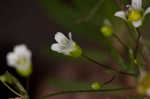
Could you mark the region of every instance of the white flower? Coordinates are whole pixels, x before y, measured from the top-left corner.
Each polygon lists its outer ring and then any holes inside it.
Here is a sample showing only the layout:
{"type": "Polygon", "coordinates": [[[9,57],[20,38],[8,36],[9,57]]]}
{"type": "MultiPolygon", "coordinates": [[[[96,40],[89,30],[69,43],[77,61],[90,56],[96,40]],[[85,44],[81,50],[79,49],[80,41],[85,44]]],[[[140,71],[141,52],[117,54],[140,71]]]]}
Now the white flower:
{"type": "Polygon", "coordinates": [[[32,70],[31,68],[32,68],[31,64],[32,66],[31,59],[31,54],[32,54],[30,50],[25,46],[27,45],[21,44],[23,45],[18,45],[14,47],[13,52],[9,52],[6,57],[7,59],[8,65],[14,68],[16,68],[16,69],[20,75],[21,74],[23,76],[27,76],[31,74],[32,70]]]}
{"type": "Polygon", "coordinates": [[[138,83],[137,90],[139,93],[144,95],[145,94],[149,96],[150,96],[150,72],[148,72],[142,71],[138,79],[138,83]]]}
{"type": "Polygon", "coordinates": [[[119,11],[115,13],[115,16],[122,18],[123,20],[131,22],[134,27],[137,28],[141,26],[144,18],[146,15],[150,13],[150,7],[149,7],[143,12],[142,4],[142,0],[132,0],[131,5],[127,5],[127,7],[129,7],[127,11],[119,11]]]}
{"type": "Polygon", "coordinates": [[[68,34],[69,38],[69,39],[63,34],[61,32],[57,32],[55,35],[55,40],[58,42],[51,45],[51,50],[55,51],[59,53],[61,53],[65,55],[76,57],[79,57],[81,55],[82,51],[80,47],[72,40],[72,34],[70,33],[68,34]]]}

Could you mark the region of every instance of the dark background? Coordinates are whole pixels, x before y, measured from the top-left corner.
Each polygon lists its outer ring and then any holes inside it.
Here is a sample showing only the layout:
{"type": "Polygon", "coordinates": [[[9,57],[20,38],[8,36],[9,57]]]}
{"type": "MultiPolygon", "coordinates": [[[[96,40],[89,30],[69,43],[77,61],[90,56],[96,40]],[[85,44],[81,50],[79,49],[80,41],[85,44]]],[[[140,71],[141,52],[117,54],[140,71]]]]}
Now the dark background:
{"type": "MultiPolygon", "coordinates": [[[[14,46],[17,44],[25,44],[32,50],[33,54],[33,63],[35,67],[31,79],[32,79],[31,84],[31,97],[35,96],[35,92],[38,88],[38,84],[37,82],[41,81],[44,75],[46,75],[47,68],[43,68],[50,64],[51,66],[51,62],[42,54],[40,50],[42,47],[46,47],[46,48],[50,46],[50,34],[53,30],[53,32],[58,31],[58,28],[60,28],[60,26],[54,23],[47,15],[37,2],[38,1],[28,0],[1,0],[0,3],[0,65],[0,72],[1,74],[5,72],[7,70],[12,73],[19,78],[19,80],[23,82],[22,83],[26,82],[24,78],[20,77],[16,74],[14,69],[7,67],[8,66],[6,62],[6,54],[10,51],[12,51],[14,46]],[[41,66],[43,67],[41,69],[40,65],[41,66]]],[[[1,92],[0,97],[3,99],[8,99],[8,97],[13,97],[14,95],[4,86],[0,83],[0,90],[1,92]]],[[[51,68],[48,72],[53,72],[51,68]]],[[[63,29],[59,29],[60,31],[63,29]]]]}

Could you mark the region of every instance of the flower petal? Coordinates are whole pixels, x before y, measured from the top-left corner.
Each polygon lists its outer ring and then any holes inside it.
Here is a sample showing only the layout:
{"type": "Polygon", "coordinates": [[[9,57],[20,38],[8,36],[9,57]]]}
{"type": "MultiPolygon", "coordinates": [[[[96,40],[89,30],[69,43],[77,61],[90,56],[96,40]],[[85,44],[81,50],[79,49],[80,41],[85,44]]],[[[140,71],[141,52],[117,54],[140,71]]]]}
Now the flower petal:
{"type": "Polygon", "coordinates": [[[31,54],[31,52],[27,47],[25,44],[20,44],[22,45],[18,45],[14,47],[14,53],[19,56],[23,56],[30,60],[32,52],[31,54]]]}
{"type": "Polygon", "coordinates": [[[6,56],[8,65],[12,67],[16,67],[16,62],[18,58],[15,53],[10,52],[10,54],[9,52],[6,56]]]}
{"type": "Polygon", "coordinates": [[[127,20],[125,16],[126,16],[126,13],[123,11],[119,11],[114,14],[114,15],[125,20],[127,20]]]}
{"type": "Polygon", "coordinates": [[[145,16],[150,13],[150,7],[149,7],[145,10],[144,15],[145,16]]]}
{"type": "Polygon", "coordinates": [[[142,0],[132,0],[132,7],[136,10],[141,10],[142,8],[142,0]]]}
{"type": "Polygon", "coordinates": [[[55,43],[51,45],[51,50],[61,53],[63,49],[61,45],[57,43],[55,43]]]}
{"type": "Polygon", "coordinates": [[[72,35],[70,31],[68,35],[70,40],[72,40],[72,35]]]}
{"type": "Polygon", "coordinates": [[[140,21],[132,22],[133,26],[137,28],[138,27],[142,25],[142,20],[138,20],[140,21]]]}
{"type": "Polygon", "coordinates": [[[59,43],[64,45],[68,43],[69,39],[62,33],[61,32],[57,32],[55,35],[55,40],[59,43]]]}
{"type": "Polygon", "coordinates": [[[146,93],[149,97],[150,95],[150,87],[149,89],[147,89],[146,93]]]}

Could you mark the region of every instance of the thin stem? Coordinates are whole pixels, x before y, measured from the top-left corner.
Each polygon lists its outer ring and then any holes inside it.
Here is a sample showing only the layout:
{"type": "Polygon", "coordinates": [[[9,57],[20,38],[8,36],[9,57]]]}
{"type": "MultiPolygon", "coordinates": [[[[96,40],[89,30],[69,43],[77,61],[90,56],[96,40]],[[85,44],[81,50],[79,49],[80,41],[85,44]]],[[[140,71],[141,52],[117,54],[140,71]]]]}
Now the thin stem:
{"type": "Polygon", "coordinates": [[[84,18],[77,20],[77,23],[81,23],[83,21],[89,21],[95,14],[98,10],[100,6],[103,2],[105,0],[99,0],[98,3],[94,6],[95,7],[91,9],[93,10],[89,11],[89,15],[85,18],[84,18]]]}
{"type": "Polygon", "coordinates": [[[21,97],[22,95],[17,92],[10,87],[7,83],[3,82],[2,82],[8,89],[16,95],[21,97]]]}
{"type": "Polygon", "coordinates": [[[99,1],[96,5],[90,12],[89,17],[88,15],[87,20],[91,19],[93,16],[98,10],[98,9],[104,0],[99,0],[99,1]]]}
{"type": "Polygon", "coordinates": [[[116,77],[116,75],[113,75],[111,79],[103,83],[102,87],[106,85],[111,83],[116,77]]]}
{"type": "Polygon", "coordinates": [[[125,10],[124,9],[123,5],[122,0],[120,0],[119,3],[119,5],[121,10],[125,10]]]}
{"type": "Polygon", "coordinates": [[[114,33],[114,36],[120,43],[124,48],[129,49],[127,45],[114,33]]]}
{"type": "Polygon", "coordinates": [[[135,53],[134,54],[136,60],[137,56],[140,46],[140,40],[142,35],[141,34],[140,30],[139,29],[135,29],[135,30],[138,35],[136,42],[136,46],[134,51],[135,53]]]}
{"type": "Polygon", "coordinates": [[[123,72],[115,69],[110,66],[103,64],[100,63],[89,57],[85,55],[82,55],[82,57],[96,64],[98,64],[96,65],[105,69],[110,70],[119,74],[131,76],[135,76],[135,74],[131,73],[123,72]]]}
{"type": "MultiPolygon", "coordinates": [[[[134,50],[134,58],[136,61],[140,47],[140,41],[142,36],[141,33],[139,29],[135,29],[135,31],[138,35],[136,42],[136,46],[134,50]]],[[[137,69],[136,73],[137,75],[140,74],[140,68],[138,64],[136,64],[137,66],[137,67],[136,71],[137,69]]]]}
{"type": "Polygon", "coordinates": [[[111,89],[107,89],[93,90],[70,90],[62,91],[54,93],[52,93],[42,97],[41,99],[45,99],[49,97],[61,95],[67,94],[78,93],[88,93],[101,92],[110,92],[121,91],[130,90],[134,89],[134,87],[130,87],[128,88],[121,88],[111,89]]]}

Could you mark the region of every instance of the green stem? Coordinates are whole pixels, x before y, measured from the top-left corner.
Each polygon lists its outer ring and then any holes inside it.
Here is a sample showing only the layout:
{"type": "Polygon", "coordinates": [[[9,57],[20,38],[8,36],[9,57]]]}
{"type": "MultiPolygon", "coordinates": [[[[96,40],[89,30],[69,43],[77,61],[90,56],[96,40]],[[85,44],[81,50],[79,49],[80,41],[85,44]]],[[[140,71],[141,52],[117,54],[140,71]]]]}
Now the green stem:
{"type": "Polygon", "coordinates": [[[122,0],[120,0],[119,3],[119,5],[121,10],[125,10],[124,9],[123,5],[122,0]]]}
{"type": "Polygon", "coordinates": [[[96,5],[90,12],[89,17],[88,15],[87,20],[91,19],[93,16],[98,10],[98,9],[103,2],[105,0],[99,0],[99,1],[96,5]]]}
{"type": "MultiPolygon", "coordinates": [[[[139,29],[135,29],[135,31],[138,35],[136,42],[136,46],[134,50],[134,58],[136,61],[140,47],[140,41],[142,36],[140,30],[139,29]]],[[[137,74],[136,72],[137,75],[140,74],[140,67],[137,63],[136,66],[137,64],[137,70],[136,68],[137,72],[136,70],[137,74]]],[[[141,54],[142,54],[142,53],[141,52],[141,54]]]]}
{"type": "Polygon", "coordinates": [[[127,45],[114,33],[114,36],[120,43],[124,48],[129,49],[127,45]]]}
{"type": "Polygon", "coordinates": [[[139,29],[135,29],[135,30],[138,35],[136,42],[136,46],[134,51],[135,53],[134,54],[136,60],[137,56],[139,50],[140,44],[140,40],[142,36],[140,30],[139,29]]]}
{"type": "Polygon", "coordinates": [[[82,55],[82,57],[96,64],[97,64],[97,66],[101,67],[107,70],[110,70],[119,74],[131,76],[137,76],[135,74],[131,73],[129,73],[121,71],[115,69],[110,66],[103,64],[100,63],[89,57],[85,55],[82,55]]]}
{"type": "Polygon", "coordinates": [[[22,95],[17,92],[10,87],[7,83],[3,82],[2,82],[8,89],[16,95],[21,97],[22,95]]]}
{"type": "Polygon", "coordinates": [[[106,85],[111,83],[116,77],[116,75],[113,75],[111,79],[103,83],[102,87],[104,87],[106,85]]]}
{"type": "Polygon", "coordinates": [[[128,88],[119,88],[111,89],[107,89],[93,90],[70,90],[62,91],[54,93],[52,93],[42,97],[41,99],[45,99],[49,97],[61,95],[67,94],[78,93],[88,93],[101,92],[110,92],[121,91],[130,90],[134,89],[134,87],[130,87],[128,88]]]}
{"type": "Polygon", "coordinates": [[[94,6],[95,7],[91,9],[93,10],[89,11],[89,15],[85,18],[84,18],[77,20],[77,23],[82,23],[80,22],[86,21],[86,22],[90,20],[95,14],[98,10],[100,6],[104,1],[105,0],[99,0],[99,2],[94,6]]]}

